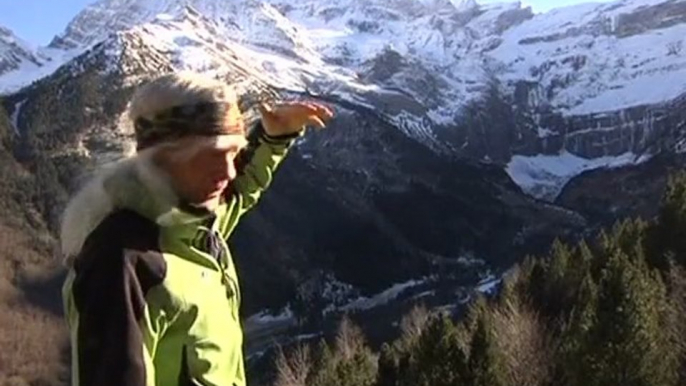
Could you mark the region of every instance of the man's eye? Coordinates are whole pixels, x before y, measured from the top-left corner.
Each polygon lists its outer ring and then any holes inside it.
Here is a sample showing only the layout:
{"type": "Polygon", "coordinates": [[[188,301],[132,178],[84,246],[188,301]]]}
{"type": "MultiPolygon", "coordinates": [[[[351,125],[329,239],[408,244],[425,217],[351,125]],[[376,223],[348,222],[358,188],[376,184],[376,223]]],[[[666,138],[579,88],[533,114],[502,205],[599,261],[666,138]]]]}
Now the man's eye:
{"type": "Polygon", "coordinates": [[[228,151],[224,151],[218,152],[212,155],[212,158],[216,160],[220,161],[228,159],[232,159],[236,157],[239,151],[235,150],[230,150],[228,151]]]}

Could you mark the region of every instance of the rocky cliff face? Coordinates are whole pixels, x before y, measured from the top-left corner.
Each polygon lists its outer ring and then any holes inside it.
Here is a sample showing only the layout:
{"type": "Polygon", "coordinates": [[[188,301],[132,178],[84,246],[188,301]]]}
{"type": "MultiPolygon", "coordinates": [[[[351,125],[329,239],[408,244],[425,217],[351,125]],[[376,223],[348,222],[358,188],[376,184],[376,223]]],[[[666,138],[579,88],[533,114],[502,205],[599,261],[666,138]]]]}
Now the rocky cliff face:
{"type": "MultiPolygon", "coordinates": [[[[465,105],[481,96],[493,77],[501,82],[503,95],[525,111],[528,118],[515,122],[517,137],[496,151],[479,143],[475,134],[462,133],[460,142],[445,144],[433,143],[434,147],[468,148],[473,154],[503,163],[509,162],[511,155],[538,151],[555,152],[562,146],[582,157],[593,158],[632,150],[632,145],[606,145],[593,132],[595,122],[578,125],[592,114],[621,111],[626,108],[659,104],[676,98],[684,92],[684,83],[668,81],[681,77],[685,64],[683,49],[684,23],[684,1],[639,0],[569,7],[538,15],[516,3],[487,6],[470,2],[458,4],[450,1],[341,3],[320,0],[289,4],[274,0],[266,2],[244,1],[227,3],[211,0],[145,2],[130,0],[102,0],[84,9],[51,44],[51,49],[75,49],[88,47],[106,38],[109,34],[182,13],[187,5],[216,23],[214,33],[244,45],[264,48],[283,54],[290,64],[259,60],[267,71],[279,69],[281,77],[289,78],[282,86],[336,94],[351,99],[363,100],[395,120],[409,134],[431,144],[444,130],[458,131],[464,116],[465,105]],[[644,85],[656,85],[659,90],[641,93],[644,85]],[[290,71],[318,76],[291,76],[290,71]],[[381,87],[373,92],[368,86],[381,87]]],[[[647,124],[631,120],[639,127],[647,124]]]]}
{"type": "MultiPolygon", "coordinates": [[[[411,2],[332,3],[321,0],[298,3],[244,1],[228,4],[207,0],[197,0],[188,4],[214,23],[216,32],[244,45],[280,53],[289,63],[255,57],[264,69],[278,75],[280,87],[338,96],[342,99],[371,106],[406,133],[440,152],[455,153],[500,164],[510,164],[514,157],[555,156],[566,152],[601,165],[607,157],[625,157],[630,154],[653,154],[663,146],[671,146],[665,132],[684,119],[678,112],[686,87],[681,80],[686,70],[686,57],[683,51],[686,13],[683,1],[640,0],[575,6],[536,15],[517,4],[484,5],[443,1],[411,2]]],[[[125,29],[156,19],[159,14],[174,15],[184,11],[181,1],[139,2],[103,0],[84,10],[53,43],[53,47],[79,47],[94,43],[113,31],[125,29]]],[[[558,181],[551,190],[547,181],[510,174],[528,192],[550,200],[562,186],[558,181]]]]}
{"type": "Polygon", "coordinates": [[[572,179],[557,198],[556,203],[560,205],[583,215],[592,225],[589,232],[613,225],[619,219],[640,217],[646,220],[651,220],[658,214],[659,204],[662,198],[671,175],[682,170],[686,164],[686,156],[682,153],[675,154],[663,154],[637,166],[627,166],[609,169],[603,168],[586,172],[572,179]]]}
{"type": "MultiPolygon", "coordinates": [[[[332,272],[337,279],[369,294],[398,282],[433,274],[444,262],[475,255],[493,269],[506,266],[523,253],[541,250],[557,234],[572,233],[583,226],[583,219],[565,210],[542,205],[522,193],[501,168],[435,152],[428,146],[408,136],[372,109],[329,96],[327,100],[339,113],[331,130],[311,134],[294,148],[260,207],[250,214],[233,239],[245,277],[247,311],[255,311],[266,305],[282,305],[293,297],[300,280],[318,270],[332,272]]],[[[178,54],[163,49],[165,42],[148,36],[154,25],[111,36],[55,73],[5,100],[11,114],[17,115],[19,137],[14,147],[18,160],[48,176],[51,203],[42,214],[53,227],[68,195],[78,186],[79,178],[92,167],[122,155],[130,141],[131,126],[123,117],[134,84],[155,73],[172,70],[178,54]]],[[[244,84],[247,89],[276,94],[280,91],[260,83],[260,77],[249,77],[250,63],[231,55],[231,47],[226,47],[223,56],[214,56],[226,71],[221,76],[244,84]]],[[[195,26],[194,33],[201,35],[213,25],[190,12],[176,22],[195,26]]]]}

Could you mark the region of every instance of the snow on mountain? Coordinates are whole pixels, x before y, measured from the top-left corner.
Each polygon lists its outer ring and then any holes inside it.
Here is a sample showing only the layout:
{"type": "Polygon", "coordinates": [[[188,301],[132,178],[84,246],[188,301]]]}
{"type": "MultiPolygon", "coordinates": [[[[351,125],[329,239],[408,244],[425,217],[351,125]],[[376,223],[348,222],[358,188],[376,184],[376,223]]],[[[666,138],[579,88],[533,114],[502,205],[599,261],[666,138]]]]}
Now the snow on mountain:
{"type": "MultiPolygon", "coordinates": [[[[139,0],[100,0],[85,7],[67,26],[66,30],[61,34],[55,37],[50,44],[51,47],[64,48],[86,47],[101,41],[111,33],[124,30],[152,21],[159,15],[172,15],[183,10],[185,1],[169,0],[143,1],[139,0]]],[[[222,2],[216,1],[212,3],[202,0],[201,4],[207,4],[209,8],[216,7],[222,2]]],[[[228,7],[234,2],[223,2],[227,5],[223,8],[227,14],[233,10],[228,7]]]]}
{"type": "Polygon", "coordinates": [[[562,8],[536,15],[517,2],[480,6],[473,0],[445,0],[341,1],[313,0],[297,2],[243,0],[228,2],[217,0],[101,0],[85,8],[52,43],[50,47],[87,47],[101,40],[114,31],[126,30],[158,19],[158,15],[179,15],[189,6],[216,23],[227,40],[268,50],[294,62],[316,66],[319,72],[328,67],[340,67],[329,71],[352,74],[370,69],[375,61],[390,50],[399,54],[405,62],[404,67],[382,79],[364,79],[369,83],[405,90],[427,109],[410,115],[423,115],[434,123],[444,124],[454,122],[462,105],[479,94],[489,74],[514,82],[524,80],[539,82],[551,97],[541,101],[570,114],[583,114],[616,109],[643,103],[654,103],[675,97],[686,91],[686,81],[670,82],[674,78],[685,79],[686,57],[681,51],[686,22],[624,38],[615,35],[622,15],[662,2],[658,0],[621,1],[608,4],[591,4],[562,8]],[[435,87],[428,88],[413,84],[416,69],[427,71],[435,87]],[[652,85],[650,92],[638,92],[647,85],[652,85]]]}
{"type": "MultiPolygon", "coordinates": [[[[462,56],[473,38],[470,31],[461,27],[475,10],[473,2],[463,1],[457,7],[449,0],[404,0],[360,2],[351,0],[336,2],[323,0],[288,3],[277,0],[262,2],[246,0],[228,2],[217,0],[195,0],[191,1],[169,0],[146,1],[136,0],[101,0],[83,10],[50,45],[56,48],[87,47],[103,39],[110,33],[131,28],[155,20],[159,14],[178,15],[188,5],[231,32],[229,38],[235,42],[269,49],[295,61],[322,65],[337,62],[344,63],[349,73],[384,52],[389,47],[412,59],[428,70],[447,74],[446,97],[464,103],[469,97],[466,84],[478,81],[480,73],[470,63],[462,67],[467,71],[444,71],[445,67],[451,65],[458,56],[462,56]]],[[[489,34],[493,23],[482,22],[483,34],[489,34]]],[[[404,86],[406,76],[401,75],[397,82],[389,82],[394,86],[404,86]]],[[[486,12],[486,18],[498,17],[498,12],[486,12]]],[[[430,103],[437,108],[439,103],[430,103]]],[[[444,106],[436,111],[446,110],[444,106]]]]}
{"type": "MultiPolygon", "coordinates": [[[[503,34],[502,44],[489,54],[501,65],[500,78],[515,82],[524,80],[540,83],[551,96],[542,102],[551,104],[568,115],[577,115],[610,111],[638,105],[664,102],[686,93],[686,52],[682,52],[686,33],[686,22],[671,24],[665,20],[664,25],[634,34],[628,33],[624,21],[631,12],[638,12],[648,6],[667,2],[655,0],[641,0],[601,4],[587,4],[553,10],[548,13],[536,16],[530,21],[511,28],[503,34]]],[[[685,5],[681,14],[673,17],[686,16],[685,5]]],[[[646,26],[651,23],[646,14],[646,26]]],[[[673,5],[686,2],[672,1],[673,5]]]]}
{"type": "Polygon", "coordinates": [[[46,48],[39,48],[36,52],[36,56],[41,59],[35,62],[27,60],[19,62],[10,70],[4,73],[0,72],[0,95],[3,95],[15,92],[35,81],[50,75],[56,71],[61,66],[82,53],[82,50],[78,49],[65,50],[46,48]]]}
{"type": "Polygon", "coordinates": [[[395,284],[389,288],[371,297],[361,297],[352,301],[340,308],[342,311],[361,310],[367,310],[388,303],[400,295],[405,290],[409,288],[418,286],[426,283],[426,280],[410,280],[410,281],[395,284]]]}
{"type": "Polygon", "coordinates": [[[26,42],[17,37],[12,31],[4,27],[0,26],[0,74],[16,69],[25,63],[29,63],[35,66],[40,66],[46,59],[40,55],[26,42]]]}
{"type": "Polygon", "coordinates": [[[396,87],[408,92],[428,109],[419,113],[440,124],[454,121],[462,105],[479,94],[488,75],[494,73],[506,81],[538,81],[551,97],[541,102],[550,104],[570,115],[616,109],[637,104],[663,101],[686,91],[686,56],[681,51],[686,30],[686,23],[675,24],[669,28],[659,28],[628,37],[617,37],[622,16],[648,6],[659,4],[660,0],[626,0],[608,4],[591,4],[562,8],[536,15],[517,2],[480,6],[473,0],[443,0],[343,1],[313,0],[298,2],[242,0],[229,2],[217,0],[100,0],[84,9],[51,44],[52,48],[85,48],[102,40],[112,32],[130,29],[158,19],[158,15],[179,15],[188,5],[219,26],[227,40],[272,51],[298,64],[309,64],[324,68],[342,64],[335,72],[352,74],[370,67],[371,62],[389,50],[399,53],[409,69],[423,69],[432,74],[432,95],[422,95],[426,88],[412,84],[412,72],[399,70],[382,79],[366,79],[382,86],[396,87]],[[647,85],[652,85],[650,92],[638,92],[647,85]]]}
{"type": "Polygon", "coordinates": [[[10,90],[15,90],[25,84],[23,75],[32,72],[42,72],[46,75],[55,70],[52,65],[52,59],[48,53],[42,50],[38,50],[25,41],[16,36],[12,31],[4,27],[0,26],[0,76],[3,80],[2,85],[2,91],[10,90]]]}
{"type": "Polygon", "coordinates": [[[564,151],[556,155],[545,155],[527,156],[515,155],[508,164],[506,170],[512,179],[527,193],[553,202],[568,181],[575,176],[585,171],[600,168],[611,168],[634,164],[639,164],[648,160],[649,156],[640,156],[630,153],[626,153],[619,156],[610,156],[592,159],[587,159],[564,151]]]}
{"type": "MultiPolygon", "coordinates": [[[[377,88],[362,84],[356,79],[356,75],[338,66],[326,64],[316,52],[299,43],[291,45],[292,51],[284,52],[288,50],[288,46],[278,41],[278,36],[265,37],[264,33],[259,41],[247,42],[244,37],[235,38],[234,29],[227,29],[213,20],[203,16],[192,8],[186,8],[177,16],[162,13],[152,21],[130,29],[131,33],[137,34],[147,45],[165,53],[172,53],[175,67],[214,74],[220,76],[227,73],[242,74],[244,79],[254,80],[286,91],[299,92],[318,88],[329,87],[332,95],[337,95],[343,99],[359,98],[359,94],[377,88]]],[[[277,23],[285,23],[286,19],[276,17],[275,10],[270,6],[262,4],[260,10],[263,23],[270,17],[275,29],[277,23]]],[[[290,41],[297,42],[296,35],[291,35],[290,41]]],[[[260,23],[255,23],[252,28],[259,28],[260,23]]]]}
{"type": "Polygon", "coordinates": [[[478,3],[474,0],[453,0],[451,1],[455,7],[458,11],[470,11],[476,8],[478,8],[478,3]]]}
{"type": "Polygon", "coordinates": [[[246,323],[265,324],[271,324],[275,323],[292,321],[294,318],[294,316],[290,306],[287,306],[282,309],[280,313],[275,315],[273,313],[269,313],[267,310],[263,310],[255,314],[251,315],[246,319],[246,323]]]}
{"type": "Polygon", "coordinates": [[[498,278],[490,274],[489,276],[481,280],[476,289],[477,291],[482,293],[489,294],[493,292],[502,281],[502,278],[498,278]]]}
{"type": "MultiPolygon", "coordinates": [[[[519,2],[480,5],[473,0],[304,0],[296,3],[283,0],[101,0],[83,9],[46,49],[28,51],[0,31],[0,93],[10,92],[54,71],[57,67],[116,33],[128,31],[162,52],[173,54],[175,67],[222,74],[229,68],[283,90],[322,94],[372,109],[405,132],[439,151],[452,150],[439,139],[440,131],[458,124],[465,104],[482,95],[490,79],[498,78],[512,94],[522,82],[532,85],[525,96],[533,112],[543,108],[568,116],[609,112],[644,104],[662,103],[686,94],[686,0],[620,0],[612,3],[576,5],[536,14],[519,2]],[[4,41],[14,54],[2,56],[4,41]],[[9,63],[11,72],[2,75],[2,63],[9,63]]],[[[511,173],[516,182],[529,191],[549,196],[559,189],[558,185],[582,169],[579,164],[595,166],[607,164],[604,158],[586,163],[574,161],[564,174],[545,169],[546,165],[567,165],[573,148],[563,148],[561,154],[529,158],[515,155],[507,170],[518,170],[525,164],[528,171],[511,173]]],[[[546,127],[537,127],[537,141],[561,135],[546,127]]],[[[624,150],[602,153],[622,160],[624,150]]]]}
{"type": "Polygon", "coordinates": [[[131,0],[100,0],[88,6],[71,21],[64,32],[51,41],[50,47],[62,48],[87,47],[102,40],[113,32],[126,30],[166,17],[174,17],[185,13],[189,8],[195,10],[206,18],[221,24],[224,30],[231,32],[231,39],[240,43],[245,43],[246,39],[260,37],[250,42],[256,42],[282,53],[289,50],[302,50],[301,55],[317,55],[313,52],[309,52],[296,27],[269,3],[250,0],[242,0],[229,2],[221,0],[159,0],[153,1],[131,0]]]}

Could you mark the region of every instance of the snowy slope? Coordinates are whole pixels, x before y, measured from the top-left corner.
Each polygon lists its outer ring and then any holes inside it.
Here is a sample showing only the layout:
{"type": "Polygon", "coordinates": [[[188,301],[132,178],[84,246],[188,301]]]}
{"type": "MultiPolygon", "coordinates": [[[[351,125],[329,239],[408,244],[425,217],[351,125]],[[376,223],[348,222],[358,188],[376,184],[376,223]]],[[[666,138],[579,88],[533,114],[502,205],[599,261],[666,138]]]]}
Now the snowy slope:
{"type": "Polygon", "coordinates": [[[472,0],[394,0],[390,1],[306,0],[301,2],[240,0],[230,2],[218,0],[101,0],[85,8],[51,44],[52,48],[84,49],[102,40],[110,33],[131,28],[156,20],[159,15],[178,15],[184,12],[187,4],[207,18],[216,22],[227,40],[243,45],[265,49],[292,61],[291,67],[304,73],[331,72],[354,74],[368,70],[376,58],[391,50],[401,55],[410,65],[383,79],[364,79],[378,85],[405,90],[426,108],[419,113],[434,123],[448,124],[454,121],[464,103],[478,96],[489,74],[514,82],[523,80],[539,82],[551,97],[531,96],[568,114],[583,114],[616,109],[643,103],[654,103],[673,98],[686,91],[686,54],[679,49],[686,34],[686,22],[623,38],[613,34],[622,15],[644,7],[666,2],[658,0],[637,0],[603,4],[590,4],[558,9],[536,16],[517,2],[480,6],[472,0]],[[427,88],[413,83],[417,68],[432,75],[426,81],[435,85],[428,94],[427,88]]]}
{"type": "Polygon", "coordinates": [[[601,168],[611,168],[640,163],[647,161],[649,157],[628,153],[618,156],[611,156],[592,159],[586,159],[565,151],[555,155],[546,155],[528,156],[515,155],[507,166],[506,170],[512,179],[517,182],[525,192],[537,197],[551,201],[555,200],[567,182],[584,171],[601,168]]]}
{"type": "Polygon", "coordinates": [[[0,77],[8,74],[12,74],[21,69],[36,69],[44,66],[51,60],[47,56],[40,52],[18,37],[10,30],[4,27],[0,26],[0,77]]]}
{"type": "MultiPolygon", "coordinates": [[[[302,60],[302,55],[298,55],[299,60],[295,60],[281,52],[265,48],[267,39],[250,44],[233,36],[234,29],[226,28],[215,21],[200,14],[192,8],[186,8],[176,16],[161,13],[151,22],[132,28],[130,31],[140,36],[145,43],[163,52],[173,53],[175,68],[193,70],[218,75],[237,73],[262,83],[288,91],[304,92],[314,86],[335,88],[331,94],[358,100],[361,93],[379,88],[366,86],[357,80],[355,74],[336,65],[326,65],[315,52],[299,51],[298,54],[310,54],[309,61],[302,60]]],[[[265,12],[272,12],[273,8],[266,8],[265,12]]]]}
{"type": "MultiPolygon", "coordinates": [[[[558,9],[535,17],[530,21],[510,29],[503,36],[503,43],[490,54],[502,65],[501,78],[513,81],[527,80],[540,83],[547,88],[551,88],[552,98],[548,101],[568,115],[576,115],[610,111],[637,105],[659,103],[675,98],[686,92],[686,52],[681,47],[686,44],[686,22],[644,31],[639,34],[628,36],[617,36],[621,17],[647,6],[668,2],[656,0],[640,0],[603,4],[589,4],[558,9]]],[[[681,18],[686,14],[686,4],[682,11],[681,18]]]]}
{"type": "MultiPolygon", "coordinates": [[[[85,8],[48,47],[23,55],[0,56],[0,93],[11,92],[54,71],[59,66],[120,30],[139,34],[147,44],[174,55],[174,66],[219,74],[235,70],[278,88],[324,95],[372,109],[407,133],[438,151],[450,151],[461,144],[444,145],[439,138],[439,131],[458,124],[464,105],[482,94],[490,78],[498,78],[511,93],[522,82],[535,85],[528,90],[527,101],[533,112],[542,107],[570,116],[609,112],[637,105],[663,103],[686,93],[686,0],[620,0],[613,3],[577,5],[536,15],[518,2],[479,5],[473,0],[305,0],[298,2],[279,0],[100,0],[85,8]],[[2,75],[2,64],[7,62],[11,71],[2,75]]],[[[565,164],[566,147],[559,156],[546,155],[542,164],[539,159],[512,158],[508,170],[520,170],[524,159],[529,172],[511,172],[511,176],[527,190],[553,192],[579,169],[573,161],[564,177],[540,169],[549,162],[565,164]]],[[[545,127],[539,127],[537,141],[558,134],[545,127]]],[[[0,55],[13,37],[4,38],[0,30],[0,55]]],[[[611,161],[600,159],[583,164],[594,167],[611,161]]],[[[607,157],[622,157],[617,151],[607,157]]]]}
{"type": "Polygon", "coordinates": [[[76,49],[66,50],[46,48],[39,48],[36,55],[39,60],[35,62],[30,60],[19,61],[12,69],[0,75],[0,95],[3,95],[15,92],[37,80],[53,74],[58,68],[83,52],[81,49],[76,49]]]}
{"type": "Polygon", "coordinates": [[[0,74],[16,68],[26,62],[31,63],[37,66],[41,65],[44,58],[40,57],[28,43],[19,38],[10,30],[4,27],[0,26],[0,74]]]}
{"type": "MultiPolygon", "coordinates": [[[[359,2],[351,0],[339,1],[322,0],[298,2],[240,0],[236,1],[204,0],[183,1],[171,0],[144,1],[138,0],[101,0],[83,10],[51,44],[52,48],[85,48],[102,40],[110,33],[131,28],[155,20],[159,14],[178,15],[183,12],[187,4],[204,16],[217,22],[230,40],[243,45],[267,49],[299,64],[319,67],[318,72],[328,72],[322,68],[337,67],[331,63],[343,63],[345,68],[327,70],[353,75],[389,47],[408,57],[428,73],[440,74],[441,93],[439,97],[422,95],[422,86],[412,84],[412,74],[399,74],[385,83],[389,86],[409,91],[413,97],[429,108],[430,117],[448,122],[452,120],[461,103],[467,101],[475,93],[469,89],[483,78],[479,58],[463,63],[459,71],[445,71],[461,58],[468,56],[475,37],[473,28],[464,28],[464,24],[476,11],[476,4],[471,1],[463,1],[455,4],[447,0],[404,0],[359,2]]],[[[476,21],[479,35],[487,36],[494,32],[492,19],[498,17],[501,11],[518,8],[516,3],[487,12],[476,21]]],[[[427,111],[423,111],[411,115],[424,115],[427,111]]],[[[301,68],[305,72],[312,73],[311,69],[301,68]]]]}

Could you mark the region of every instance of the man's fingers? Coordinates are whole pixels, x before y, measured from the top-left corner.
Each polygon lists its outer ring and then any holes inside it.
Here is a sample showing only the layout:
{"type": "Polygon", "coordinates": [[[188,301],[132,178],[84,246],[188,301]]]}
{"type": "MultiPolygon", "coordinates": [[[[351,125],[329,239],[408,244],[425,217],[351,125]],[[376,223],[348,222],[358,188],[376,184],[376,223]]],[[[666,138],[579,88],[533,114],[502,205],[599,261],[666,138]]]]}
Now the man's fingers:
{"type": "Polygon", "coordinates": [[[334,115],[333,110],[328,107],[324,105],[318,105],[318,111],[320,114],[321,117],[323,115],[327,120],[333,118],[334,115]]]}
{"type": "Polygon", "coordinates": [[[316,111],[319,117],[322,118],[329,119],[333,117],[333,111],[328,107],[320,103],[312,102],[307,104],[309,107],[316,111]]]}
{"type": "Polygon", "coordinates": [[[313,126],[320,129],[326,127],[326,122],[333,117],[333,113],[331,109],[319,103],[311,102],[289,102],[275,106],[271,106],[265,103],[261,103],[258,105],[260,113],[265,117],[270,117],[279,120],[284,123],[285,127],[301,127],[305,125],[313,126]]]}
{"type": "Polygon", "coordinates": [[[258,108],[259,112],[263,115],[271,113],[273,110],[272,106],[264,102],[260,103],[259,102],[258,108]]]}
{"type": "Polygon", "coordinates": [[[316,115],[311,115],[308,120],[310,124],[311,124],[321,129],[322,128],[326,127],[325,123],[316,115]]]}
{"type": "Polygon", "coordinates": [[[332,110],[326,106],[320,103],[312,102],[303,102],[299,105],[306,109],[309,114],[315,113],[320,119],[327,120],[331,119],[334,115],[332,110]]]}

